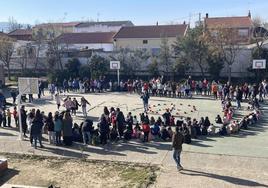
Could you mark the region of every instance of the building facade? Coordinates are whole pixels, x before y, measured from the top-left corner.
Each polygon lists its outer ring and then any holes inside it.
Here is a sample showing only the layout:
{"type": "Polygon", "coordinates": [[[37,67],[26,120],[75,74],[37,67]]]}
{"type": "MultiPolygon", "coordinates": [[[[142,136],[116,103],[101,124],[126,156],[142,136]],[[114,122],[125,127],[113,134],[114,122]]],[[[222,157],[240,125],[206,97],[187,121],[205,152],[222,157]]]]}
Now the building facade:
{"type": "Polygon", "coordinates": [[[132,50],[137,49],[146,49],[152,51],[159,51],[160,49],[161,43],[163,38],[167,38],[168,44],[170,46],[176,41],[177,37],[184,37],[187,32],[188,26],[189,25],[183,24],[179,25],[165,25],[143,26],[122,27],[114,37],[114,42],[116,50],[117,49],[124,48],[128,48],[132,50]]]}
{"type": "Polygon", "coordinates": [[[75,49],[79,50],[86,49],[100,50],[108,52],[113,50],[114,49],[113,42],[113,36],[116,34],[113,32],[96,32],[94,33],[65,33],[59,36],[57,39],[61,45],[66,46],[68,50],[69,49],[75,49]]]}
{"type": "Polygon", "coordinates": [[[76,25],[74,29],[74,32],[79,33],[96,32],[116,32],[120,30],[122,28],[120,27],[129,26],[134,26],[134,24],[130,21],[105,21],[103,22],[84,22],[76,25]]]}
{"type": "Polygon", "coordinates": [[[232,17],[209,17],[208,13],[207,13],[205,18],[204,19],[204,26],[205,30],[209,31],[212,36],[215,37],[222,34],[222,33],[226,33],[233,36],[231,36],[235,41],[236,43],[241,44],[250,44],[251,40],[253,36],[254,27],[250,12],[249,12],[248,16],[232,17]]]}

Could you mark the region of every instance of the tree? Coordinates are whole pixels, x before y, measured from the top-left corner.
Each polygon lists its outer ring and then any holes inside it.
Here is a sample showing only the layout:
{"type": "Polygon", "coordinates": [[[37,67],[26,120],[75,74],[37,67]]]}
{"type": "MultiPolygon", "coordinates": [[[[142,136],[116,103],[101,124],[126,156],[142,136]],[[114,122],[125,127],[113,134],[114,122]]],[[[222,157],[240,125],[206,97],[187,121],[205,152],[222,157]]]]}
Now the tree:
{"type": "Polygon", "coordinates": [[[130,76],[135,76],[136,73],[144,67],[143,65],[150,57],[151,56],[147,49],[139,49],[131,50],[128,48],[120,48],[119,50],[112,55],[110,57],[111,60],[120,61],[121,70],[123,74],[126,74],[130,76]]]}
{"type": "Polygon", "coordinates": [[[129,52],[129,56],[130,58],[128,62],[127,60],[127,69],[128,73],[132,74],[133,77],[138,71],[142,69],[144,64],[146,63],[150,56],[149,52],[145,49],[136,49],[133,51],[129,52]]]}
{"type": "Polygon", "coordinates": [[[150,57],[151,56],[147,49],[135,49],[133,53],[132,54],[133,58],[134,56],[134,61],[136,61],[131,63],[137,64],[137,67],[135,69],[136,71],[140,69],[143,63],[144,65],[145,61],[146,63],[147,61],[150,57]]]}
{"type": "Polygon", "coordinates": [[[163,67],[164,68],[164,72],[167,74],[171,72],[171,66],[172,68],[171,59],[171,55],[170,48],[168,44],[168,38],[164,36],[161,37],[160,53],[159,57],[160,59],[160,63],[163,67]]]}
{"type": "Polygon", "coordinates": [[[240,51],[240,44],[239,39],[237,36],[237,31],[231,28],[225,28],[219,27],[218,29],[217,27],[217,32],[215,36],[213,36],[213,41],[217,49],[221,55],[221,57],[228,67],[228,82],[231,82],[231,80],[232,74],[231,76],[232,70],[232,66],[235,61],[236,58],[240,51]]]}
{"type": "Polygon", "coordinates": [[[181,37],[177,37],[176,40],[172,46],[175,62],[174,66],[173,68],[177,75],[178,74],[184,76],[186,72],[190,67],[190,66],[191,65],[187,64],[187,60],[184,55],[185,54],[182,50],[181,45],[182,39],[181,37]]]}
{"type": "Polygon", "coordinates": [[[48,41],[48,48],[46,54],[47,62],[49,66],[50,69],[54,69],[54,68],[58,69],[63,70],[63,66],[61,61],[63,49],[64,49],[63,47],[59,45],[58,41],[56,39],[52,39],[48,41]]]}
{"type": "Polygon", "coordinates": [[[47,45],[48,45],[46,54],[47,58],[47,61],[50,68],[54,68],[58,69],[63,70],[63,67],[61,59],[62,57],[63,51],[65,50],[66,46],[62,45],[60,45],[57,37],[59,35],[59,31],[57,31],[52,24],[50,25],[48,25],[47,30],[43,31],[44,38],[47,40],[47,45]]]}
{"type": "Polygon", "coordinates": [[[4,35],[0,35],[0,59],[3,63],[6,68],[7,68],[8,74],[8,78],[10,81],[10,63],[11,59],[14,49],[14,40],[9,37],[4,35]]]}
{"type": "Polygon", "coordinates": [[[71,58],[73,59],[68,60],[68,62],[65,66],[69,72],[69,75],[74,78],[78,77],[79,76],[79,72],[81,65],[80,61],[76,58],[71,58]]]}
{"type": "Polygon", "coordinates": [[[159,76],[158,62],[156,58],[153,58],[152,62],[148,65],[148,71],[155,77],[159,76]]]}
{"type": "Polygon", "coordinates": [[[208,47],[208,45],[205,37],[203,34],[203,26],[199,26],[189,30],[186,36],[181,39],[177,39],[178,41],[173,45],[173,49],[179,54],[177,58],[181,59],[176,61],[187,65],[194,66],[194,64],[198,64],[197,65],[200,69],[203,79],[205,76],[204,70],[207,65],[208,47]]]}
{"type": "Polygon", "coordinates": [[[23,26],[16,21],[13,17],[9,17],[8,22],[8,32],[11,32],[17,29],[21,29],[23,26]]]}
{"type": "Polygon", "coordinates": [[[216,80],[220,77],[220,73],[224,66],[223,60],[219,54],[217,55],[219,56],[215,55],[209,55],[207,60],[208,62],[208,71],[212,77],[212,79],[216,80]]]}
{"type": "Polygon", "coordinates": [[[103,57],[95,54],[95,55],[92,56],[89,63],[88,62],[90,69],[91,77],[97,79],[102,76],[106,74],[108,70],[108,63],[107,59],[106,59],[103,57]]]}
{"type": "Polygon", "coordinates": [[[217,80],[220,76],[221,71],[224,67],[224,62],[223,55],[222,51],[214,40],[214,36],[210,33],[207,31],[208,32],[204,33],[205,40],[207,41],[208,49],[207,61],[208,65],[208,71],[213,79],[217,80]]]}
{"type": "Polygon", "coordinates": [[[17,48],[17,55],[20,56],[18,63],[21,65],[21,70],[23,74],[27,68],[27,67],[29,60],[33,58],[35,54],[35,50],[34,46],[30,43],[27,44],[23,46],[19,46],[21,47],[17,48]]]}
{"type": "Polygon", "coordinates": [[[131,60],[130,49],[126,48],[120,48],[118,52],[116,52],[112,55],[110,56],[111,60],[121,61],[120,62],[120,64],[122,72],[126,74],[129,74],[132,68],[130,65],[131,60]]]}
{"type": "Polygon", "coordinates": [[[187,72],[188,69],[189,71],[190,65],[186,63],[188,62],[184,60],[186,59],[179,58],[175,58],[175,62],[173,68],[176,74],[174,76],[176,75],[185,76],[186,72],[187,72]]]}
{"type": "Polygon", "coordinates": [[[79,70],[79,77],[84,78],[90,78],[91,77],[91,73],[89,65],[82,65],[79,70]]]}
{"type": "Polygon", "coordinates": [[[40,51],[41,51],[45,43],[45,41],[46,37],[42,28],[38,28],[40,29],[37,29],[37,31],[33,33],[33,39],[36,45],[35,63],[34,70],[36,70],[39,62],[40,51]]]}
{"type": "MultiPolygon", "coordinates": [[[[252,58],[255,59],[266,59],[267,62],[268,60],[268,49],[263,46],[264,42],[267,41],[268,37],[268,31],[266,27],[265,29],[265,25],[266,23],[259,17],[257,17],[253,19],[254,30],[253,33],[252,41],[254,42],[255,46],[252,50],[252,58]]],[[[258,70],[252,69],[252,66],[250,66],[249,69],[250,72],[254,72],[256,77],[260,79],[264,74],[268,72],[268,68],[260,70],[258,70]]]]}

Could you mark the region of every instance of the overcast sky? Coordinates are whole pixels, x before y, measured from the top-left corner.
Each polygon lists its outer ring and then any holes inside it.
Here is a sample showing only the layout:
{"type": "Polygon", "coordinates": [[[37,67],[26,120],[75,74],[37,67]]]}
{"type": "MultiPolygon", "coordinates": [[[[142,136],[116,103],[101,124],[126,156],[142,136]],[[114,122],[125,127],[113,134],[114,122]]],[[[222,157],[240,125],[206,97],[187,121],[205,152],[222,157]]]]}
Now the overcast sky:
{"type": "Polygon", "coordinates": [[[258,16],[262,18],[268,22],[268,0],[185,0],[105,0],[0,0],[0,21],[8,21],[8,17],[12,17],[21,23],[25,23],[32,24],[53,21],[53,22],[72,21],[95,20],[103,21],[112,20],[131,20],[134,24],[138,25],[155,24],[158,20],[159,24],[176,23],[181,23],[184,21],[193,23],[193,21],[198,21],[198,13],[201,13],[203,18],[208,11],[209,16],[244,16],[248,14],[248,10],[250,9],[253,17],[258,16]]]}

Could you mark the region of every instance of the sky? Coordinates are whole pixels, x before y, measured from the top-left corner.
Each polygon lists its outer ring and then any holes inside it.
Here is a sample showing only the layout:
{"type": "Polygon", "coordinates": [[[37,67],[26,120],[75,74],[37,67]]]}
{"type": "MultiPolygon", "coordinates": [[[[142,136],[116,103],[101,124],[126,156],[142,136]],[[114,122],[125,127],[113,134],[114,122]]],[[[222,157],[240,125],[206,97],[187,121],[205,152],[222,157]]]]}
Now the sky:
{"type": "Polygon", "coordinates": [[[160,23],[158,24],[181,23],[184,21],[192,23],[198,20],[200,12],[202,19],[208,12],[210,17],[225,16],[244,16],[248,14],[248,10],[251,10],[252,16],[255,17],[257,16],[268,22],[268,0],[185,0],[115,0],[0,0],[0,22],[7,21],[11,16],[20,23],[33,24],[48,22],[59,22],[97,20],[101,21],[120,20],[131,20],[136,25],[146,25],[160,23]]]}

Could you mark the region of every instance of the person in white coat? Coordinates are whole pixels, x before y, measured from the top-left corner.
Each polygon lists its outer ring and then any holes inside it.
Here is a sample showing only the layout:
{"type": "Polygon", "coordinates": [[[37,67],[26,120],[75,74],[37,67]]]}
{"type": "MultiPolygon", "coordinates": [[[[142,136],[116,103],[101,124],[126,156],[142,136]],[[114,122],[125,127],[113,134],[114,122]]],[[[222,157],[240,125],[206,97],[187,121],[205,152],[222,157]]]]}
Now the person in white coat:
{"type": "Polygon", "coordinates": [[[55,99],[57,106],[58,111],[61,105],[61,99],[59,93],[56,93],[55,95],[55,99]]]}

